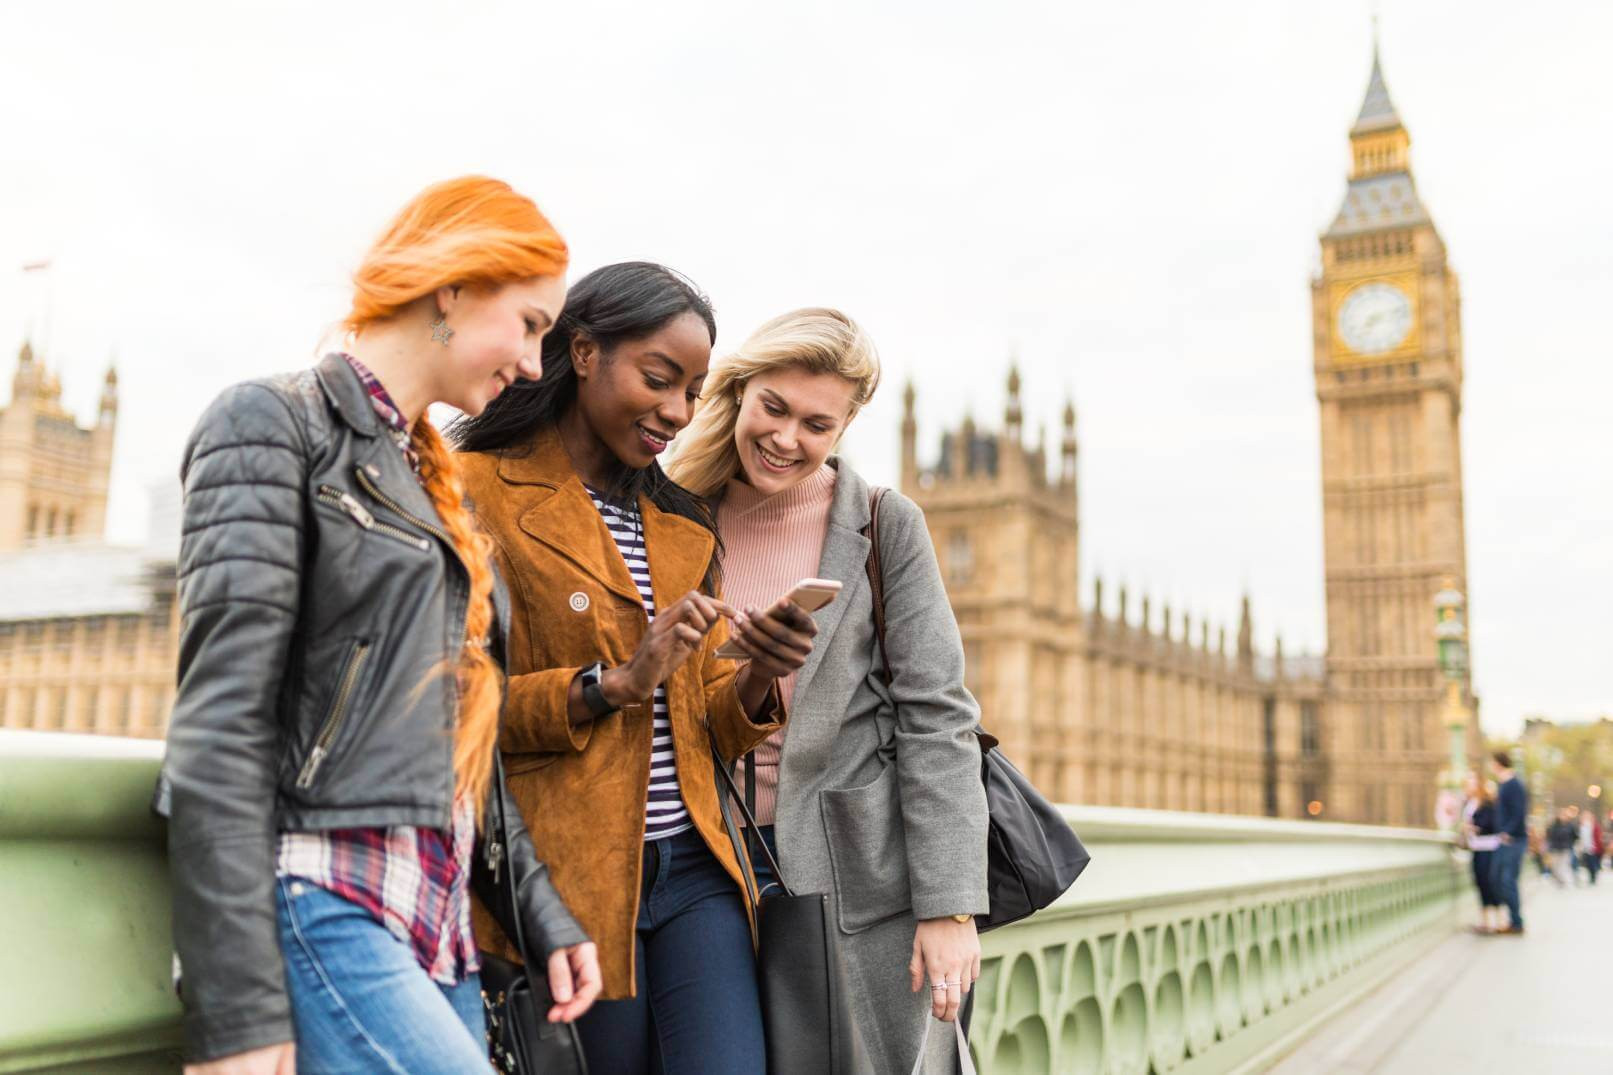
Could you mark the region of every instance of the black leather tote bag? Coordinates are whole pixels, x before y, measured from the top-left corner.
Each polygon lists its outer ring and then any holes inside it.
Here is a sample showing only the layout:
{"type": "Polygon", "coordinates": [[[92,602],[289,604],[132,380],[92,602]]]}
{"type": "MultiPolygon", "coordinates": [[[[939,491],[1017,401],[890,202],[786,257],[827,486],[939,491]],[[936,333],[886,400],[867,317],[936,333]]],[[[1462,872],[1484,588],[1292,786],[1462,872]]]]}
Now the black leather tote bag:
{"type": "MultiPolygon", "coordinates": [[[[978,726],[973,730],[982,755],[981,772],[989,814],[987,879],[990,913],[976,917],[977,928],[982,932],[1020,920],[1051,904],[1073,884],[1090,860],[1090,854],[1056,807],[1040,794],[998,748],[998,740],[978,726]]],[[[875,627],[887,686],[894,681],[886,646],[883,585],[878,528],[879,504],[886,489],[874,486],[870,491],[870,522],[864,534],[871,540],[866,570],[871,585],[875,627]]]]}
{"type": "MultiPolygon", "coordinates": [[[[508,867],[508,856],[495,851],[487,856],[477,856],[476,870],[490,873],[480,888],[505,905],[505,919],[516,927],[513,939],[527,966],[518,965],[483,952],[480,976],[489,1054],[496,1070],[513,1075],[589,1075],[579,1035],[574,1024],[549,1022],[547,1013],[552,1004],[543,954],[531,952],[524,939],[514,870],[508,867]]],[[[508,839],[504,808],[504,773],[501,759],[495,754],[493,807],[499,845],[508,839]]]]}
{"type": "Polygon", "coordinates": [[[1016,922],[1053,903],[1074,883],[1091,859],[1076,833],[1053,804],[1044,798],[995,745],[995,739],[977,727],[976,735],[982,751],[982,779],[985,787],[989,819],[987,875],[989,914],[977,917],[977,927],[983,931],[1016,922]]]}
{"type": "Polygon", "coordinates": [[[720,781],[718,795],[724,825],[744,874],[747,897],[756,909],[758,940],[758,973],[765,1033],[768,1075],[871,1075],[873,1070],[851,1012],[839,951],[840,938],[836,900],[832,893],[793,894],[784,883],[777,862],[760,838],[751,841],[766,858],[777,881],[778,891],[759,894],[733,810],[738,807],[751,833],[757,831],[753,815],[741,798],[730,771],[712,743],[712,759],[720,781]]]}

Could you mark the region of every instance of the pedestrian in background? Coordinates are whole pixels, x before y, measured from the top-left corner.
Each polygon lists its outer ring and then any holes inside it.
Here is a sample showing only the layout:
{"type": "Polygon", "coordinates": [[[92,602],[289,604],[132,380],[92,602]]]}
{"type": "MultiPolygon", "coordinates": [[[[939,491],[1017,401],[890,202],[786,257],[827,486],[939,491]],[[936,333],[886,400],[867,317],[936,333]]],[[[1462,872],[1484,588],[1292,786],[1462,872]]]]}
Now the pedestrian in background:
{"type": "Polygon", "coordinates": [[[1509,752],[1497,751],[1491,757],[1491,768],[1497,782],[1495,828],[1501,842],[1490,861],[1493,893],[1508,910],[1509,920],[1507,925],[1495,931],[1495,935],[1522,935],[1524,928],[1518,885],[1519,868],[1528,845],[1527,817],[1528,813],[1528,794],[1512,767],[1509,752]]]}
{"type": "Polygon", "coordinates": [[[1498,927],[1497,916],[1501,902],[1496,894],[1491,874],[1493,857],[1500,842],[1495,828],[1495,784],[1484,780],[1476,771],[1468,774],[1466,789],[1468,798],[1464,806],[1466,842],[1471,852],[1471,869],[1481,908],[1481,915],[1477,931],[1483,933],[1494,932],[1498,927]]]}
{"type": "Polygon", "coordinates": [[[1567,887],[1573,880],[1576,842],[1578,838],[1578,830],[1572,819],[1570,806],[1559,807],[1556,817],[1548,827],[1545,834],[1547,854],[1549,858],[1552,878],[1559,887],[1567,887]]]}
{"type": "Polygon", "coordinates": [[[1586,807],[1581,813],[1578,837],[1578,845],[1581,862],[1588,875],[1590,884],[1595,886],[1605,851],[1604,837],[1594,807],[1586,807]]]}

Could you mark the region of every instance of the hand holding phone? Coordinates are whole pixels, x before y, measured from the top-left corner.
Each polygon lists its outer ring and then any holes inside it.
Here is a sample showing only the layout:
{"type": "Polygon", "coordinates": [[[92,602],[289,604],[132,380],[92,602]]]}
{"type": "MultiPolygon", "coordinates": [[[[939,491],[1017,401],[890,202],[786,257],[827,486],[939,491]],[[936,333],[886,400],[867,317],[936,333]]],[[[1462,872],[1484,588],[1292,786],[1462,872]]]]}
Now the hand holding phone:
{"type": "MultiPolygon", "coordinates": [[[[777,599],[769,608],[775,608],[787,602],[793,603],[805,613],[812,613],[831,603],[842,588],[842,583],[837,580],[807,578],[801,580],[786,594],[777,599]]],[[[744,661],[749,656],[731,639],[715,650],[715,655],[722,658],[744,661]]]]}

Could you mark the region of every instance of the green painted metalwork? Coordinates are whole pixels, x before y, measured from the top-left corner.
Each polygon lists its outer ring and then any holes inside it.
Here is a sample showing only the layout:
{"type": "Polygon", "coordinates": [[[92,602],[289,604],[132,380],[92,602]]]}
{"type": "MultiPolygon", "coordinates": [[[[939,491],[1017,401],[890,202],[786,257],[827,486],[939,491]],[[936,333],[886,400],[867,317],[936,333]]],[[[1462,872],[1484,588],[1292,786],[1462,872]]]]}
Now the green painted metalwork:
{"type": "Polygon", "coordinates": [[[4,943],[0,945],[0,1071],[62,1070],[92,1072],[176,1071],[180,1007],[173,993],[168,886],[162,826],[148,809],[163,746],[160,742],[15,731],[0,732],[0,908],[4,908],[4,943]]]}
{"type": "MultiPolygon", "coordinates": [[[[983,1071],[998,1073],[1202,1072],[1258,1069],[1324,1018],[1451,930],[1463,881],[1446,839],[1428,832],[1121,809],[1069,807],[1067,815],[1093,851],[1093,864],[1064,900],[1026,922],[987,935],[970,1042],[983,1071]]],[[[169,906],[162,827],[148,809],[162,747],[160,742],[0,730],[0,906],[6,909],[0,953],[0,1072],[54,1070],[97,1072],[176,1071],[180,1009],[171,989],[169,906]]]]}
{"type": "Polygon", "coordinates": [[[1259,1068],[1302,1038],[1320,1020],[1453,929],[1462,880],[1446,839],[1438,834],[1366,827],[1070,806],[1065,812],[1094,853],[1088,872],[1062,901],[1028,921],[987,935],[970,1042],[981,1070],[997,1074],[1072,1073],[1220,1072],[1259,1068]]]}

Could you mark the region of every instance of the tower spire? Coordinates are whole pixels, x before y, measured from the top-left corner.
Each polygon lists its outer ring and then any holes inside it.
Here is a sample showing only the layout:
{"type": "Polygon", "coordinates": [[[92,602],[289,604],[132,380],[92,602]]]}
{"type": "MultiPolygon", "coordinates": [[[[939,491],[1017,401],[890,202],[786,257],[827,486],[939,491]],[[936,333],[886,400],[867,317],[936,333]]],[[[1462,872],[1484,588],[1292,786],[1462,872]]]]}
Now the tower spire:
{"type": "Polygon", "coordinates": [[[1395,128],[1403,126],[1388,91],[1384,78],[1375,29],[1373,49],[1373,62],[1368,85],[1359,114],[1351,131],[1352,135],[1395,128]]]}
{"type": "Polygon", "coordinates": [[[913,380],[910,375],[904,386],[903,395],[903,417],[901,427],[901,477],[902,489],[910,494],[917,489],[918,475],[916,436],[916,392],[913,380]]]}
{"type": "Polygon", "coordinates": [[[1021,379],[1018,366],[1017,354],[1011,353],[1007,384],[1007,402],[1005,408],[1005,433],[1016,445],[1021,441],[1023,414],[1021,399],[1021,379]]]}

